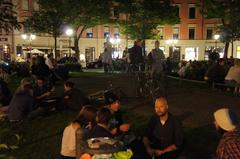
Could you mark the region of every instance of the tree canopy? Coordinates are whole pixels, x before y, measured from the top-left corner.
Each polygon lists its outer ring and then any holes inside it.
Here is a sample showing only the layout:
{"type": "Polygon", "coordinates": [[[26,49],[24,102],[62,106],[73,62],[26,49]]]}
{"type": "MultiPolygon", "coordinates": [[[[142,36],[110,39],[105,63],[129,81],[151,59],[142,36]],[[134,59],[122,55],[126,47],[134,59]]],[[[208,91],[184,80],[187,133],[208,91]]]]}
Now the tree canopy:
{"type": "Polygon", "coordinates": [[[13,8],[14,7],[12,3],[6,0],[0,0],[0,29],[2,29],[6,31],[7,32],[11,31],[13,29],[20,29],[20,26],[17,20],[16,13],[13,8]]]}
{"type": "Polygon", "coordinates": [[[225,57],[226,59],[227,55],[229,43],[240,39],[240,19],[239,15],[240,11],[240,1],[238,0],[204,0],[202,11],[203,15],[207,18],[219,18],[221,21],[221,26],[219,26],[218,30],[220,34],[220,40],[225,43],[225,57]]]}
{"type": "Polygon", "coordinates": [[[79,40],[84,30],[95,26],[109,22],[111,1],[105,0],[59,0],[57,4],[55,0],[39,0],[40,10],[39,12],[34,13],[32,17],[28,19],[25,23],[28,28],[33,31],[40,32],[48,33],[56,37],[60,36],[64,32],[66,27],[71,27],[75,30],[74,39],[74,48],[78,58],[79,49],[78,44],[79,40]]]}
{"type": "Polygon", "coordinates": [[[177,6],[172,5],[170,0],[116,0],[119,4],[117,9],[119,10],[118,12],[127,14],[128,15],[126,19],[124,20],[120,20],[120,24],[122,27],[122,32],[125,34],[129,35],[131,39],[150,39],[155,38],[157,33],[157,29],[160,25],[169,24],[174,24],[179,23],[179,19],[177,6]]]}

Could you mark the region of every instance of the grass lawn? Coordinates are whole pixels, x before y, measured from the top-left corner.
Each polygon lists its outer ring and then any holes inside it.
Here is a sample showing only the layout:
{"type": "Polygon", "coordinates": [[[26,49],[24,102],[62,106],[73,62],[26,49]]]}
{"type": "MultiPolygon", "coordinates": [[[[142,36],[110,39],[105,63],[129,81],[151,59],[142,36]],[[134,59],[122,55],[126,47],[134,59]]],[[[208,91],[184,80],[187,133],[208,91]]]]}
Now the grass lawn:
{"type": "Polygon", "coordinates": [[[101,76],[105,75],[103,73],[91,72],[69,72],[70,77],[73,78],[88,77],[92,77],[101,76]]]}
{"type": "MultiPolygon", "coordinates": [[[[60,151],[62,134],[63,130],[76,116],[77,112],[65,111],[60,112],[54,112],[47,116],[32,120],[33,121],[26,121],[20,124],[12,124],[6,121],[0,121],[0,148],[2,143],[7,143],[8,145],[15,144],[16,141],[15,134],[19,134],[21,138],[18,149],[9,151],[4,151],[0,149],[0,155],[6,153],[14,156],[20,159],[55,159],[58,155],[60,151]]],[[[217,134],[212,126],[207,126],[196,128],[184,127],[184,147],[183,152],[188,158],[197,159],[210,159],[212,154],[215,152],[217,141],[218,143],[218,138],[217,134]]],[[[132,124],[131,130],[138,136],[143,135],[146,125],[148,121],[149,117],[131,112],[127,112],[125,117],[126,121],[130,121],[132,124]]],[[[207,85],[188,82],[182,82],[180,85],[178,80],[172,79],[167,80],[171,85],[171,87],[175,87],[184,88],[195,90],[210,91],[207,85]]],[[[84,77],[82,78],[89,77],[104,76],[103,74],[97,73],[75,72],[71,72],[70,74],[72,78],[84,77]]],[[[18,78],[9,84],[11,90],[15,90],[19,84],[21,79],[18,78]]],[[[124,110],[128,108],[123,107],[124,110]]]]}

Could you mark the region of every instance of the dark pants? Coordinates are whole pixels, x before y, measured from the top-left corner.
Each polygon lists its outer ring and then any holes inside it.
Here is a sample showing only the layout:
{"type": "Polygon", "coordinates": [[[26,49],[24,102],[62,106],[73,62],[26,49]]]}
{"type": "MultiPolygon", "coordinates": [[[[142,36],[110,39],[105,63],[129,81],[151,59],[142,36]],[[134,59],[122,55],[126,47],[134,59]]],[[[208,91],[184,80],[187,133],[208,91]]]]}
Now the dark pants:
{"type": "Polygon", "coordinates": [[[59,158],[64,159],[76,159],[76,157],[72,157],[64,156],[60,155],[62,156],[59,158]]]}

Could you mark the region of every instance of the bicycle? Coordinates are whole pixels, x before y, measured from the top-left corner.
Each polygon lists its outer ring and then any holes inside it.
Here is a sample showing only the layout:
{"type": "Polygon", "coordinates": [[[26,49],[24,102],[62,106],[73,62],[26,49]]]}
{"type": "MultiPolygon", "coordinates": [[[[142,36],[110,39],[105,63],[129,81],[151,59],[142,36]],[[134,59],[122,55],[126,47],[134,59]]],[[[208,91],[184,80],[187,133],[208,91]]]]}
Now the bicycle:
{"type": "Polygon", "coordinates": [[[156,76],[159,78],[152,77],[152,75],[147,71],[141,71],[139,68],[139,71],[135,72],[135,75],[137,83],[137,87],[136,91],[137,97],[140,97],[149,98],[154,101],[157,96],[161,95],[165,95],[166,91],[165,92],[164,81],[164,75],[160,76],[156,76]]]}

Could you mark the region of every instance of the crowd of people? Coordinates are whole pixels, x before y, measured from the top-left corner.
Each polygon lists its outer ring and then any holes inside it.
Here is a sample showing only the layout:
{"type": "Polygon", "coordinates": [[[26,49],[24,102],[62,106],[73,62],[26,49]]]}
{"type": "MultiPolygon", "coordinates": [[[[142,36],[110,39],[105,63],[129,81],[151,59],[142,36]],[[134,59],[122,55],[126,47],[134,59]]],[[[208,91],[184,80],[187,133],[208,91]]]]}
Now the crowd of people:
{"type": "Polygon", "coordinates": [[[230,62],[226,60],[221,58],[216,61],[211,61],[211,62],[210,66],[205,63],[200,64],[194,61],[190,61],[188,62],[182,61],[179,66],[178,74],[180,78],[185,78],[186,76],[186,72],[190,70],[198,70],[199,75],[200,79],[203,73],[204,79],[211,87],[214,84],[221,85],[221,86],[225,85],[227,87],[233,87],[235,93],[239,93],[240,75],[240,60],[235,58],[234,62],[228,63],[230,62]],[[202,65],[206,65],[204,67],[200,66],[202,65]],[[208,67],[206,70],[203,68],[208,67]]]}
{"type": "Polygon", "coordinates": [[[8,116],[10,122],[20,122],[27,118],[31,119],[39,116],[47,114],[49,111],[53,111],[57,109],[61,110],[62,109],[80,110],[83,105],[89,104],[89,101],[85,94],[80,90],[75,88],[73,82],[69,81],[65,81],[62,87],[64,91],[63,93],[56,92],[55,87],[55,83],[58,79],[64,81],[55,71],[56,67],[52,54],[49,54],[46,59],[42,56],[33,57],[31,62],[30,71],[31,74],[29,76],[22,79],[20,85],[12,95],[9,89],[7,83],[3,77],[0,81],[0,94],[2,106],[0,111],[6,112],[8,116]]]}
{"type": "MultiPolygon", "coordinates": [[[[173,115],[168,110],[168,103],[166,98],[160,96],[156,98],[154,106],[155,112],[150,119],[145,130],[141,140],[138,141],[137,144],[130,144],[125,146],[134,150],[135,149],[133,158],[150,159],[154,158],[157,159],[177,159],[181,153],[184,146],[183,141],[183,130],[181,122],[173,115]]],[[[83,107],[76,119],[66,127],[63,134],[61,152],[62,159],[72,159],[76,158],[77,144],[81,143],[75,140],[80,138],[75,134],[80,129],[85,132],[80,139],[83,140],[100,137],[117,138],[122,137],[130,128],[130,124],[124,123],[121,112],[119,99],[113,94],[109,98],[110,102],[107,106],[103,107],[98,110],[91,106],[83,107]]],[[[226,108],[222,108],[213,113],[216,129],[222,136],[222,137],[217,148],[215,158],[218,159],[238,159],[240,156],[240,133],[238,125],[239,125],[236,114],[226,108]]],[[[88,157],[92,155],[84,153],[80,158],[84,159],[83,155],[88,157]]]]}
{"type": "MultiPolygon", "coordinates": [[[[74,83],[70,81],[65,81],[63,86],[64,90],[63,94],[58,97],[54,96],[55,89],[53,79],[58,77],[54,71],[54,66],[52,63],[52,55],[49,55],[47,59],[40,57],[32,60],[31,71],[31,77],[22,79],[21,83],[11,98],[10,92],[5,82],[1,81],[0,85],[1,93],[5,95],[0,97],[5,101],[6,106],[4,110],[7,114],[10,122],[20,122],[27,119],[32,119],[51,111],[66,109],[80,111],[76,118],[64,129],[60,153],[61,159],[76,159],[77,150],[77,144],[82,143],[78,140],[85,140],[93,138],[103,137],[114,138],[120,140],[126,140],[125,146],[134,150],[134,154],[133,158],[152,159],[173,159],[178,158],[184,145],[183,142],[184,135],[182,125],[179,119],[169,112],[169,107],[167,99],[162,96],[157,96],[154,102],[154,107],[155,113],[151,116],[143,135],[140,140],[135,138],[134,135],[126,135],[131,129],[132,124],[125,122],[123,118],[123,114],[121,110],[121,102],[119,98],[116,94],[110,92],[105,97],[106,105],[98,109],[92,106],[86,95],[80,90],[75,88],[74,83]],[[132,143],[137,141],[137,145],[132,143]],[[85,133],[76,133],[80,131],[85,133]],[[81,134],[80,138],[77,134],[81,134]]],[[[222,137],[216,151],[216,159],[240,159],[240,134],[237,117],[233,112],[226,108],[223,108],[216,111],[213,115],[217,131],[221,133],[222,137]]],[[[206,79],[210,82],[227,82],[234,85],[240,83],[240,61],[237,60],[234,66],[229,69],[225,76],[223,72],[225,71],[223,67],[224,61],[220,58],[217,63],[210,67],[206,74],[206,79]]],[[[148,56],[148,60],[151,66],[151,77],[158,76],[163,73],[163,61],[165,58],[163,52],[159,48],[159,42],[155,41],[155,47],[148,56]]],[[[144,63],[144,56],[141,45],[141,41],[136,41],[134,46],[129,51],[129,55],[131,66],[135,71],[144,70],[142,63],[144,63]]],[[[93,154],[82,154],[81,159],[87,156],[89,158],[93,154]]],[[[104,67],[108,72],[110,69],[107,63],[104,67]]],[[[106,42],[105,47],[107,53],[108,51],[108,45],[106,42]]],[[[186,65],[183,67],[190,67],[186,65]]]]}

